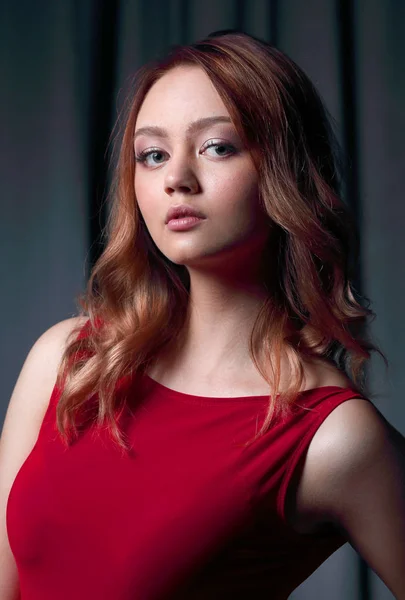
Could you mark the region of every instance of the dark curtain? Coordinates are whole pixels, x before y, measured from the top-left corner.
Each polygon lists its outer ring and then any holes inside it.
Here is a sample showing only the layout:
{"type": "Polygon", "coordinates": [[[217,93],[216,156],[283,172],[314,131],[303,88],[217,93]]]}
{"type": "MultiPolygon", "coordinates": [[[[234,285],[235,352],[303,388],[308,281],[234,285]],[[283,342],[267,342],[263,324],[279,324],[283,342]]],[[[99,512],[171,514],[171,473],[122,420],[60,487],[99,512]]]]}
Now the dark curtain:
{"type": "MultiPolygon", "coordinates": [[[[115,134],[113,129],[136,69],[150,58],[161,54],[172,44],[193,41],[215,30],[237,28],[270,41],[291,56],[313,80],[336,122],[338,136],[344,148],[348,175],[345,196],[357,215],[361,236],[361,257],[357,277],[358,289],[371,298],[377,317],[371,331],[391,362],[388,375],[380,358],[373,359],[370,369],[375,404],[400,431],[405,432],[405,329],[401,311],[405,290],[404,268],[405,264],[404,239],[405,207],[401,179],[404,167],[405,91],[405,2],[398,0],[248,0],[40,0],[34,1],[0,0],[1,130],[1,313],[3,317],[1,354],[2,384],[1,421],[3,419],[11,392],[28,350],[42,332],[56,322],[76,314],[75,297],[83,288],[90,269],[102,249],[100,235],[107,214],[108,164],[115,134]]],[[[291,597],[295,599],[311,598],[383,600],[393,597],[379,579],[370,572],[348,544],[329,559],[291,597]]]]}

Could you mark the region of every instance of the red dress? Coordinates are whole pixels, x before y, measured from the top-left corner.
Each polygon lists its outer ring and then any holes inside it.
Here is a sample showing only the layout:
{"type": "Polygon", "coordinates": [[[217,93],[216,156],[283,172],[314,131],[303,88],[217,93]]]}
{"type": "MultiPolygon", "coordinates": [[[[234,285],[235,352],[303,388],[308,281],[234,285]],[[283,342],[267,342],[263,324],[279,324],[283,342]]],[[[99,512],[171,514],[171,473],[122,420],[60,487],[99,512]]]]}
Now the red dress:
{"type": "Polygon", "coordinates": [[[22,600],[191,600],[284,599],[328,557],[347,540],[339,533],[298,535],[288,526],[284,514],[286,493],[296,482],[295,474],[316,430],[335,407],[349,399],[363,397],[352,390],[329,386],[302,392],[292,415],[286,419],[275,420],[269,431],[249,447],[243,447],[263,421],[268,397],[207,398],[173,391],[145,375],[134,378],[130,403],[125,414],[126,432],[133,446],[129,455],[122,455],[104,431],[96,436],[90,428],[67,450],[60,441],[55,427],[55,407],[61,391],[55,387],[35,445],[15,478],[8,501],[6,518],[10,545],[18,567],[22,600]]]}

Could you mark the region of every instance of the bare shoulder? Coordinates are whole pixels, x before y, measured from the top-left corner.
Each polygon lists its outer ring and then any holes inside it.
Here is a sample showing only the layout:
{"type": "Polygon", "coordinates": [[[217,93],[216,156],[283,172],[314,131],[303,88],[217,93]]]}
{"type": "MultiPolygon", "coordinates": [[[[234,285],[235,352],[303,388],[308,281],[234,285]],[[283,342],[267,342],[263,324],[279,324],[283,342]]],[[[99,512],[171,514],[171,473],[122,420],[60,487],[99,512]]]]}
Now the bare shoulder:
{"type": "Polygon", "coordinates": [[[65,348],[66,343],[70,335],[74,332],[80,330],[88,320],[88,317],[78,316],[79,317],[74,317],[63,320],[53,325],[38,337],[31,350],[35,350],[39,348],[43,350],[51,346],[55,350],[59,349],[60,354],[62,354],[65,348]]]}
{"type": "Polygon", "coordinates": [[[321,425],[311,442],[303,472],[298,488],[297,503],[299,519],[298,532],[311,533],[328,526],[343,533],[347,540],[388,587],[396,598],[405,598],[405,573],[403,567],[405,563],[405,437],[389,423],[372,403],[363,398],[350,398],[334,408],[321,425]]]}
{"type": "Polygon", "coordinates": [[[43,389],[45,397],[47,392],[52,390],[64,351],[71,334],[77,333],[87,320],[87,317],[73,317],[61,321],[53,325],[38,337],[27,355],[13,393],[12,400],[21,387],[25,387],[30,382],[35,384],[36,389],[43,389]]]}
{"type": "Polygon", "coordinates": [[[76,331],[78,332],[88,319],[80,316],[81,317],[74,317],[63,320],[51,326],[36,339],[25,359],[17,384],[20,379],[25,379],[27,373],[34,370],[42,377],[47,375],[50,379],[55,375],[67,342],[70,335],[76,331]]]}
{"type": "Polygon", "coordinates": [[[308,449],[308,458],[312,468],[316,466],[319,476],[327,466],[329,472],[332,467],[336,476],[340,472],[347,474],[350,469],[356,469],[365,460],[370,460],[370,452],[377,454],[383,449],[393,432],[393,428],[373,404],[366,399],[358,398],[353,398],[345,401],[335,408],[322,423],[316,432],[308,449]]]}
{"type": "Polygon", "coordinates": [[[4,498],[19,468],[32,449],[38,436],[39,430],[45,414],[56,379],[61,359],[70,333],[84,324],[87,319],[80,317],[74,317],[57,323],[48,329],[35,341],[26,358],[19,374],[9,401],[3,425],[0,440],[0,470],[2,477],[0,484],[0,504],[4,498]]]}
{"type": "Polygon", "coordinates": [[[16,382],[8,406],[2,432],[0,448],[4,443],[9,431],[18,432],[19,423],[26,422],[28,427],[31,422],[34,436],[36,427],[43,417],[49,401],[49,397],[55,383],[60,362],[70,334],[82,327],[87,320],[87,317],[73,317],[59,322],[49,328],[38,337],[27,354],[16,382]]]}
{"type": "Polygon", "coordinates": [[[353,499],[353,492],[362,480],[377,478],[378,465],[381,465],[381,472],[385,469],[395,469],[398,462],[405,460],[405,439],[384,417],[370,401],[360,398],[353,398],[345,401],[334,409],[320,425],[309,445],[297,490],[294,523],[299,531],[308,533],[319,529],[329,523],[343,525],[347,509],[345,505],[347,498],[353,499]]]}

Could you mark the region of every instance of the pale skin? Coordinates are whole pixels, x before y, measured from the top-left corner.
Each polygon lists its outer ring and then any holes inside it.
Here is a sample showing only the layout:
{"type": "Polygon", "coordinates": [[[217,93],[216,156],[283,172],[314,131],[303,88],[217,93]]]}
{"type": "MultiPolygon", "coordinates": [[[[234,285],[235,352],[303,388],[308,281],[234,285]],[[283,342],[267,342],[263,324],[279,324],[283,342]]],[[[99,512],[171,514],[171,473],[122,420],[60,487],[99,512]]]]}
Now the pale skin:
{"type": "MultiPolygon", "coordinates": [[[[150,376],[167,386],[185,393],[218,397],[269,394],[269,387],[252,362],[248,350],[248,342],[255,317],[266,294],[261,281],[258,267],[262,251],[272,232],[271,224],[260,211],[258,200],[258,176],[249,152],[243,146],[226,107],[206,74],[199,67],[183,66],[168,72],[152,86],[142,105],[136,122],[134,148],[136,156],[148,152],[145,162],[137,162],[134,185],[138,204],[152,239],[163,253],[174,263],[185,265],[190,275],[189,321],[181,345],[162,356],[149,372],[150,376]],[[179,232],[170,231],[164,221],[170,205],[190,204],[204,213],[206,218],[195,229],[179,232]],[[149,127],[160,127],[160,131],[138,131],[149,127]],[[206,120],[219,117],[217,122],[206,120]]],[[[352,544],[399,600],[405,599],[405,438],[387,422],[378,410],[365,400],[353,399],[345,402],[334,410],[321,425],[310,444],[298,485],[296,497],[289,506],[289,519],[294,528],[301,533],[309,533],[325,526],[341,528],[352,544]]],[[[321,360],[304,365],[305,376],[304,389],[326,386],[350,387],[350,382],[341,372],[321,360]]],[[[283,363],[281,388],[288,379],[287,366],[283,363]]]]}

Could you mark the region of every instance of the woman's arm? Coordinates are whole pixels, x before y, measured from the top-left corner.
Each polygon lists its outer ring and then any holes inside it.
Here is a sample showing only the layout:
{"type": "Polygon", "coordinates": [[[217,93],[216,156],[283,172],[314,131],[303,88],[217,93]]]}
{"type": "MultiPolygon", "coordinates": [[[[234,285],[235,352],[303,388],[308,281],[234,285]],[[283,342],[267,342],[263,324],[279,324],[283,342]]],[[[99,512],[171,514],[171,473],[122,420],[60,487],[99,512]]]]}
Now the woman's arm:
{"type": "Polygon", "coordinates": [[[388,587],[398,600],[405,600],[405,439],[381,414],[369,401],[358,399],[351,399],[336,407],[320,426],[310,444],[297,491],[296,509],[301,519],[321,523],[333,523],[346,534],[350,543],[388,587]]]}

